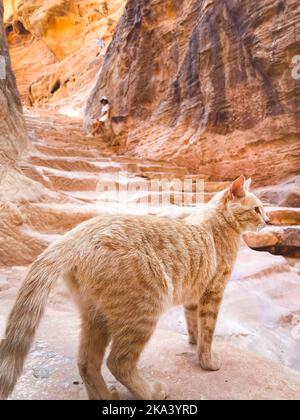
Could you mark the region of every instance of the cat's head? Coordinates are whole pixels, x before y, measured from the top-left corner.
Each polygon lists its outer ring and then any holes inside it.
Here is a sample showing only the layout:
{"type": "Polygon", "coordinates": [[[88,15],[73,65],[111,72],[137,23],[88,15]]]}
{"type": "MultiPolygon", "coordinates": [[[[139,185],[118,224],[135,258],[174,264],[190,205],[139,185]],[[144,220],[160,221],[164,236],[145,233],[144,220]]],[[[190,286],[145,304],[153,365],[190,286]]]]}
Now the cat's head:
{"type": "Polygon", "coordinates": [[[265,211],[262,203],[257,196],[250,191],[251,183],[251,179],[246,180],[244,176],[242,176],[237,179],[224,191],[218,194],[212,201],[212,202],[221,204],[223,212],[226,212],[240,225],[242,230],[256,230],[263,227],[270,222],[270,221],[265,211]]]}

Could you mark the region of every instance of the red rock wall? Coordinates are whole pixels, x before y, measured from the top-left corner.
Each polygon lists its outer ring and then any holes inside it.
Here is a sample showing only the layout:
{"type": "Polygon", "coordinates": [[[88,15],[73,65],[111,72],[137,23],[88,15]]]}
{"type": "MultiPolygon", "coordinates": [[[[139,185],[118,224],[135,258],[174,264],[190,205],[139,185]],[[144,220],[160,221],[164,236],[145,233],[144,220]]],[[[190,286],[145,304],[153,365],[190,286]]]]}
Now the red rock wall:
{"type": "Polygon", "coordinates": [[[40,196],[45,195],[45,190],[37,183],[29,179],[24,175],[19,167],[18,162],[27,143],[27,137],[19,94],[16,85],[16,81],[12,71],[3,21],[3,2],[0,0],[0,56],[5,58],[6,68],[6,78],[0,78],[0,265],[24,264],[32,261],[32,254],[37,255],[43,248],[40,243],[29,236],[23,229],[26,216],[19,207],[20,203],[33,201],[37,201],[40,196]]]}
{"type": "Polygon", "coordinates": [[[107,46],[111,39],[117,23],[123,11],[125,0],[110,0],[106,2],[102,0],[91,1],[71,0],[66,1],[56,0],[29,0],[25,1],[17,0],[4,0],[5,10],[5,21],[13,67],[17,80],[18,87],[23,100],[34,105],[41,105],[51,102],[55,102],[71,95],[70,102],[80,102],[80,97],[85,97],[85,90],[89,91],[89,85],[94,79],[102,63],[102,57],[98,57],[99,48],[96,44],[96,38],[101,37],[107,46]]]}
{"type": "Polygon", "coordinates": [[[22,153],[26,145],[26,140],[25,127],[19,95],[16,85],[16,81],[12,71],[8,48],[3,21],[3,3],[2,0],[0,2],[0,51],[1,61],[5,60],[5,77],[0,75],[0,163],[2,171],[6,162],[13,161],[22,153]]]}
{"type": "Polygon", "coordinates": [[[257,185],[270,184],[299,172],[300,102],[300,81],[292,79],[291,66],[293,57],[300,52],[300,9],[298,0],[225,0],[129,0],[107,54],[103,69],[88,103],[86,114],[87,126],[98,111],[100,98],[104,93],[112,100],[115,132],[121,132],[120,139],[129,153],[137,156],[168,159],[195,172],[208,174],[214,179],[231,179],[243,172],[254,177],[257,185]]]}

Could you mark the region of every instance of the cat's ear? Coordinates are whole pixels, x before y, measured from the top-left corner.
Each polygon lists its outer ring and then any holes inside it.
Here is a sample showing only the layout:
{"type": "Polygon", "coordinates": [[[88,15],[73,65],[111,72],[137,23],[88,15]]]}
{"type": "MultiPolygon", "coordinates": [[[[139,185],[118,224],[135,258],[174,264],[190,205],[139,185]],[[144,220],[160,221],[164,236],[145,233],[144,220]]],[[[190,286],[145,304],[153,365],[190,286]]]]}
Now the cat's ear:
{"type": "Polygon", "coordinates": [[[250,177],[245,183],[245,185],[244,183],[245,189],[246,191],[250,191],[251,186],[252,182],[252,180],[250,177]]]}
{"type": "Polygon", "coordinates": [[[244,176],[243,175],[241,176],[233,182],[229,188],[228,193],[228,197],[233,200],[233,199],[237,198],[241,198],[245,197],[246,193],[245,185],[246,181],[244,176]]]}

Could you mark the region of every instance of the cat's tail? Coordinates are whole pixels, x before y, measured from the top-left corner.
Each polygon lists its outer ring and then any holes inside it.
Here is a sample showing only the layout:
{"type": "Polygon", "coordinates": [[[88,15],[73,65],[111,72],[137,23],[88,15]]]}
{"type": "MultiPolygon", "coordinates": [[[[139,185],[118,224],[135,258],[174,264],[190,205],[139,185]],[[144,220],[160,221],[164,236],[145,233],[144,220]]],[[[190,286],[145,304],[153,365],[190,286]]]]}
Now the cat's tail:
{"type": "Polygon", "coordinates": [[[4,338],[0,343],[0,400],[8,398],[22,372],[25,357],[29,351],[36,331],[44,311],[51,288],[63,272],[68,269],[70,262],[68,252],[62,252],[61,242],[60,244],[49,247],[32,265],[19,292],[14,306],[9,316],[4,338]]]}

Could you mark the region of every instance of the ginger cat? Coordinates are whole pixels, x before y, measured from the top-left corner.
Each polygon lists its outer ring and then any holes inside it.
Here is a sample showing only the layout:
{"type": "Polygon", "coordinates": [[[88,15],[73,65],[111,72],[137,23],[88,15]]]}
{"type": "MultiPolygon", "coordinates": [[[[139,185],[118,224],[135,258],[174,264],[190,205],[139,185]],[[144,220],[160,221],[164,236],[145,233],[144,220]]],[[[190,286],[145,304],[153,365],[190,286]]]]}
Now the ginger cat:
{"type": "Polygon", "coordinates": [[[128,388],[137,399],[164,399],[168,395],[165,385],[159,382],[149,383],[141,374],[137,367],[139,357],[151,336],[162,313],[172,305],[184,305],[190,343],[197,344],[197,352],[202,369],[217,370],[221,367],[219,359],[212,351],[212,342],[219,310],[225,287],[230,277],[237,254],[241,235],[246,230],[255,230],[268,221],[261,202],[249,190],[251,180],[240,177],[226,190],[217,194],[206,207],[198,225],[191,225],[182,221],[167,220],[151,216],[100,216],[83,223],[52,244],[33,264],[20,290],[14,307],[9,317],[6,332],[6,339],[0,343],[0,399],[7,399],[22,372],[24,360],[29,350],[42,315],[52,286],[60,277],[64,277],[76,300],[82,319],[82,325],[78,365],[90,399],[117,399],[116,391],[108,389],[100,372],[106,348],[112,340],[112,344],[107,364],[114,377],[128,388]]]}

